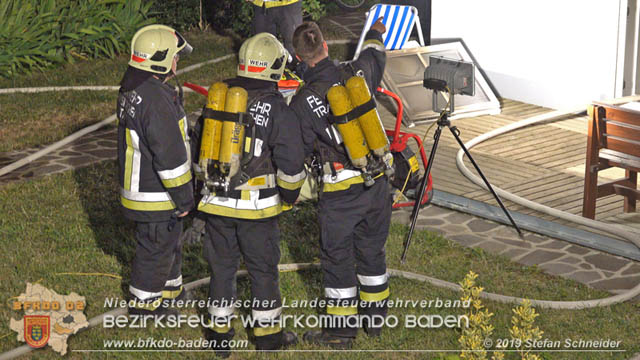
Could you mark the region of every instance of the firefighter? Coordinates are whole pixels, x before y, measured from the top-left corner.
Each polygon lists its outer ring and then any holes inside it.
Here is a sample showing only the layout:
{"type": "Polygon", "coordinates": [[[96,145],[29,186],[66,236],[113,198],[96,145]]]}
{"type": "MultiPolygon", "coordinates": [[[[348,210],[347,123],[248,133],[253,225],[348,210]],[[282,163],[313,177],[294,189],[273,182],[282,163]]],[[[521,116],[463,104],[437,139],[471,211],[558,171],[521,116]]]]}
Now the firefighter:
{"type": "MultiPolygon", "coordinates": [[[[293,41],[296,53],[309,69],[304,73],[305,85],[292,99],[291,106],[301,123],[306,156],[313,155],[319,174],[319,193],[318,214],[320,230],[321,264],[323,274],[324,294],[328,303],[326,311],[332,321],[324,324],[322,331],[311,331],[304,334],[304,341],[339,348],[349,348],[359,329],[350,321],[359,314],[386,316],[387,310],[386,300],[389,294],[384,248],[389,229],[391,212],[391,200],[387,178],[381,171],[373,175],[374,183],[365,184],[362,174],[349,160],[349,154],[336,127],[330,123],[330,110],[326,94],[332,86],[342,84],[354,75],[363,76],[370,91],[376,89],[383,75],[386,59],[381,36],[386,30],[380,18],[366,35],[362,51],[358,59],[345,65],[340,65],[328,57],[328,49],[320,30],[315,22],[306,22],[295,30],[293,41]]],[[[379,336],[381,331],[380,324],[368,322],[365,316],[363,326],[368,336],[379,336]]]]}
{"type": "MultiPolygon", "coordinates": [[[[244,131],[246,144],[254,142],[255,146],[241,146],[245,149],[243,156],[251,156],[247,152],[254,148],[251,160],[242,170],[247,174],[248,181],[225,192],[219,190],[204,196],[197,207],[206,220],[203,248],[211,271],[209,295],[211,305],[208,310],[213,321],[205,331],[208,338],[218,344],[233,337],[235,332],[229,322],[235,310],[236,290],[236,273],[241,255],[247,268],[251,284],[252,318],[263,323],[253,327],[256,348],[260,350],[274,350],[298,342],[295,333],[283,331],[278,322],[282,311],[282,307],[277,266],[280,258],[278,216],[283,211],[291,208],[306,177],[300,128],[295,116],[277,89],[277,84],[285,67],[287,55],[283,46],[272,34],[260,33],[246,40],[240,48],[237,77],[225,81],[231,91],[237,86],[248,92],[246,110],[254,120],[255,140],[248,137],[253,131],[244,131]]],[[[215,346],[218,355],[228,356],[229,346],[215,346]]]]}
{"type": "Polygon", "coordinates": [[[253,35],[263,32],[267,32],[277,37],[276,27],[283,39],[284,45],[291,57],[291,59],[295,61],[292,39],[294,31],[302,22],[302,0],[245,0],[252,4],[253,11],[252,28],[253,35]]]}
{"type": "Polygon", "coordinates": [[[181,219],[195,207],[193,191],[188,131],[182,95],[166,82],[175,75],[179,58],[190,53],[193,49],[177,31],[165,25],[150,25],[142,28],[134,35],[131,45],[131,59],[121,82],[117,103],[120,200],[126,218],[135,221],[137,245],[132,265],[130,291],[133,300],[128,312],[132,314],[159,314],[168,312],[165,299],[169,300],[184,297],[181,270],[182,260],[180,238],[182,227],[181,219]]]}

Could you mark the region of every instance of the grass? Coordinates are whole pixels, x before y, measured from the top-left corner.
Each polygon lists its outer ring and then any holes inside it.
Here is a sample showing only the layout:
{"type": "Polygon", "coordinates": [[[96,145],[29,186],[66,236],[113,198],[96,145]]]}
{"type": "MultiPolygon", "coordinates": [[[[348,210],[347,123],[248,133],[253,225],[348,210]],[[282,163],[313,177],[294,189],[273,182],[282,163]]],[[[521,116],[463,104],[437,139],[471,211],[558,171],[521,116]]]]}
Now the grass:
{"type": "MultiPolygon", "coordinates": [[[[100,121],[114,113],[117,93],[113,91],[63,91],[32,94],[0,94],[0,136],[4,140],[0,144],[0,153],[47,145],[59,140],[82,128],[100,121]]],[[[128,56],[123,55],[113,59],[67,64],[59,68],[10,79],[0,78],[0,88],[62,86],[117,85],[127,66],[128,56]]],[[[239,46],[229,38],[217,35],[211,32],[201,32],[197,30],[184,35],[194,47],[194,53],[180,61],[179,69],[231,53],[239,46]]],[[[235,76],[236,59],[229,59],[220,63],[208,65],[179,76],[181,82],[187,81],[207,87],[215,81],[235,76]]],[[[200,94],[186,93],[185,100],[187,113],[202,108],[205,100],[200,94]]],[[[349,49],[346,45],[331,46],[331,57],[346,60],[349,49]]]]}
{"type": "MultiPolygon", "coordinates": [[[[37,282],[63,295],[73,291],[85,296],[88,304],[85,314],[90,318],[106,311],[103,307],[105,297],[126,297],[130,263],[134,249],[133,226],[121,217],[117,200],[116,162],[107,162],[27,182],[6,185],[0,188],[0,209],[4,215],[0,220],[0,304],[25,291],[25,282],[37,282]],[[56,274],[61,272],[106,273],[121,275],[123,280],[106,277],[66,276],[56,274]]],[[[525,267],[477,249],[464,248],[440,236],[424,231],[416,232],[411,253],[405,266],[399,263],[402,242],[407,230],[405,226],[393,224],[386,248],[389,267],[416,272],[454,282],[459,282],[470,269],[480,274],[478,283],[488,291],[530,298],[560,300],[595,299],[608,294],[568,280],[547,275],[533,267],[525,267]]],[[[625,303],[603,308],[576,311],[538,310],[541,314],[536,323],[545,332],[544,337],[552,340],[577,339],[619,339],[627,353],[542,354],[545,359],[625,359],[640,349],[640,314],[638,304],[625,303]]],[[[316,220],[314,204],[308,203],[280,217],[282,263],[314,261],[318,253],[316,220]]],[[[360,335],[355,344],[355,349],[373,350],[396,349],[458,349],[459,329],[407,329],[400,326],[385,331],[380,339],[373,340],[360,335]]],[[[200,329],[105,329],[98,327],[74,336],[68,342],[71,350],[102,349],[104,340],[149,338],[196,339],[202,336],[200,329]]],[[[283,296],[289,299],[311,299],[322,296],[321,276],[317,269],[281,275],[281,289],[283,296]]],[[[414,281],[397,278],[391,278],[392,299],[457,299],[460,294],[414,281]]],[[[316,352],[303,354],[310,359],[339,358],[359,359],[424,358],[435,354],[413,353],[357,353],[341,354],[316,352]]],[[[208,276],[207,266],[201,255],[201,245],[185,247],[184,280],[189,281],[208,276]]],[[[0,353],[21,345],[8,327],[10,318],[20,319],[24,314],[3,306],[0,314],[0,353]]],[[[508,338],[512,306],[485,302],[494,314],[495,338],[508,338]]],[[[402,317],[411,314],[459,315],[462,311],[455,309],[416,308],[392,308],[390,314],[402,317]]],[[[164,358],[170,356],[165,353],[95,353],[90,357],[103,358],[164,358]]],[[[242,278],[237,286],[241,298],[249,298],[248,281],[242,278]]],[[[288,314],[315,314],[317,309],[286,309],[288,314]]],[[[282,353],[268,357],[276,359],[296,359],[300,353],[282,353]]],[[[34,354],[47,358],[57,358],[58,354],[47,348],[34,354]]],[[[208,358],[212,354],[184,353],[181,358],[208,358]]],[[[263,358],[255,353],[237,353],[234,358],[263,358]]],[[[237,338],[247,339],[246,331],[236,326],[237,338]]],[[[203,300],[206,296],[206,289],[199,289],[195,295],[203,300]]],[[[309,345],[299,344],[295,350],[314,350],[309,345]]],[[[80,358],[84,354],[72,352],[70,358],[80,358]]]]}
{"type": "MultiPolygon", "coordinates": [[[[122,218],[117,200],[116,166],[114,162],[106,162],[85,168],[26,182],[0,186],[0,248],[0,305],[25,291],[25,282],[37,282],[62,294],[76,292],[86,297],[88,307],[85,312],[89,318],[105,312],[103,305],[105,297],[126,297],[131,262],[135,245],[133,225],[122,218]],[[63,272],[116,274],[123,279],[58,274],[63,272]]],[[[398,260],[407,228],[393,224],[386,249],[389,267],[421,273],[452,282],[459,282],[470,269],[481,275],[477,282],[488,291],[529,298],[559,300],[595,299],[609,295],[565,279],[546,275],[534,267],[525,267],[477,249],[464,248],[440,236],[424,231],[417,231],[407,265],[401,265],[398,260]]],[[[0,153],[53,142],[79,129],[111,115],[115,106],[115,92],[61,92],[57,93],[0,95],[0,153]]],[[[544,337],[552,340],[577,339],[619,339],[627,353],[541,354],[544,359],[623,359],[640,350],[640,313],[638,304],[627,303],[604,308],[575,311],[541,310],[536,324],[545,332],[544,337]]],[[[0,78],[0,88],[65,85],[117,85],[126,67],[127,56],[114,59],[76,63],[54,70],[8,80],[0,78]]],[[[313,204],[304,204],[280,218],[282,263],[314,261],[319,253],[317,242],[318,232],[313,204]]],[[[401,326],[384,332],[380,339],[357,338],[355,349],[373,350],[398,349],[458,349],[459,329],[406,329],[401,326]]],[[[195,339],[202,337],[200,329],[105,329],[98,327],[72,337],[69,341],[70,350],[103,349],[103,340],[148,338],[195,339]]],[[[212,33],[192,32],[186,35],[195,48],[194,53],[181,61],[180,68],[232,52],[238,44],[212,33]]],[[[316,269],[294,273],[281,273],[281,290],[287,299],[311,299],[322,296],[321,275],[316,269]]],[[[392,299],[457,299],[459,294],[414,281],[391,278],[392,299]]],[[[180,80],[208,86],[211,82],[234,76],[235,60],[231,59],[215,65],[209,65],[181,76],[180,80]]],[[[303,354],[310,359],[336,358],[376,359],[437,357],[441,354],[368,352],[343,354],[315,352],[303,354]]],[[[201,256],[201,245],[186,247],[183,270],[186,282],[208,276],[207,265],[201,256]]],[[[9,328],[9,318],[20,319],[23,314],[4,306],[0,306],[0,353],[22,345],[9,328]]],[[[494,314],[495,338],[508,338],[512,306],[487,302],[489,308],[494,314]]],[[[392,308],[390,314],[402,317],[411,314],[459,315],[461,310],[392,308]]],[[[170,356],[165,353],[94,353],[91,358],[164,358],[170,356]]],[[[187,112],[199,109],[203,103],[203,96],[187,93],[187,112]]],[[[348,59],[349,46],[331,46],[330,53],[333,58],[348,59]]],[[[240,278],[238,288],[241,297],[249,298],[249,282],[240,278]]],[[[328,40],[339,36],[330,24],[320,21],[328,40]]],[[[315,314],[317,309],[287,309],[288,314],[315,314]]],[[[31,353],[49,358],[58,358],[58,354],[48,349],[31,353]]],[[[282,359],[296,359],[300,353],[282,353],[268,357],[282,359]]],[[[211,354],[188,353],[179,355],[186,358],[209,358],[211,354]]],[[[253,353],[237,353],[233,358],[263,358],[253,353]]],[[[247,339],[246,332],[236,325],[237,338],[247,339]]],[[[206,290],[202,288],[195,293],[198,298],[206,298],[206,290]]],[[[300,344],[295,350],[315,350],[309,346],[300,344]]],[[[72,352],[69,358],[81,358],[86,354],[72,352]]]]}
{"type": "MultiPolygon", "coordinates": [[[[114,113],[117,92],[113,91],[64,91],[33,94],[10,94],[0,95],[0,136],[0,153],[47,145],[59,140],[82,128],[100,121],[114,113]]],[[[66,64],[57,68],[16,77],[10,79],[0,78],[0,88],[59,86],[89,86],[118,85],[127,66],[128,55],[124,54],[116,58],[86,61],[78,61],[73,64],[66,64]]],[[[239,40],[221,36],[214,33],[195,30],[184,35],[194,47],[194,53],[180,61],[179,68],[184,68],[188,66],[234,52],[239,48],[239,40]]],[[[180,82],[188,81],[204,86],[209,86],[212,82],[234,76],[236,60],[230,59],[220,63],[206,66],[180,76],[180,82]]],[[[349,58],[353,51],[354,46],[339,45],[330,47],[330,57],[342,60],[349,58]]],[[[341,32],[324,18],[319,23],[327,39],[336,39],[341,37],[341,32]]],[[[186,94],[186,109],[189,112],[203,107],[203,98],[196,94],[186,94]]],[[[330,15],[342,11],[332,4],[328,4],[327,10],[330,15]]],[[[376,1],[369,1],[366,8],[370,7],[376,1]]]]}
{"type": "MultiPolygon", "coordinates": [[[[82,128],[100,121],[114,113],[117,92],[113,91],[63,91],[32,94],[0,94],[0,136],[3,140],[0,144],[0,153],[47,145],[59,140],[82,128]]],[[[66,64],[58,68],[7,79],[0,77],[0,88],[59,86],[89,86],[118,85],[127,66],[129,56],[125,54],[115,58],[87,61],[79,61],[73,64],[66,64]]],[[[195,30],[184,35],[194,47],[194,52],[180,61],[179,68],[184,68],[190,65],[208,60],[234,52],[239,46],[239,40],[221,36],[214,33],[195,30]]],[[[187,81],[207,87],[213,82],[234,76],[236,60],[230,59],[220,63],[205,66],[180,76],[180,82],[187,81]]],[[[338,45],[330,48],[330,57],[343,60],[349,58],[354,46],[338,45]]],[[[201,108],[204,104],[202,96],[191,93],[186,93],[186,110],[190,112],[201,108]]],[[[335,39],[340,37],[340,32],[336,30],[334,25],[322,18],[319,23],[327,39],[335,39]]]]}
{"type": "MultiPolygon", "coordinates": [[[[32,94],[16,94],[0,95],[0,138],[4,139],[0,145],[0,153],[53,143],[85,126],[95,123],[114,113],[117,91],[63,91],[32,94]]],[[[0,79],[0,88],[62,86],[118,85],[127,66],[128,56],[123,55],[113,59],[90,61],[82,61],[44,72],[35,72],[31,75],[18,77],[11,79],[0,79]]],[[[233,45],[230,40],[210,32],[195,31],[185,35],[194,48],[194,53],[180,61],[179,68],[212,59],[232,52],[233,45]]],[[[231,59],[218,64],[205,66],[179,77],[180,81],[189,81],[208,86],[211,82],[229,77],[235,68],[235,60],[231,59]]],[[[187,110],[191,111],[203,105],[203,97],[192,94],[187,94],[187,110]]]]}

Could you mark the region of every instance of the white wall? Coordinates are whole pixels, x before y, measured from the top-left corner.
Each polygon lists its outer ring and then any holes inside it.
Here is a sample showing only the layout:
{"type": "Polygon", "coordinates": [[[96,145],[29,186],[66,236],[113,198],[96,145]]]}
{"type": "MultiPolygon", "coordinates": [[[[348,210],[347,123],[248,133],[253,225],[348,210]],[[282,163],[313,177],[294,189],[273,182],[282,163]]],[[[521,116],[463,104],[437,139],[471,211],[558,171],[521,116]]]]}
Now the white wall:
{"type": "Polygon", "coordinates": [[[462,38],[501,96],[543,106],[560,109],[614,97],[616,74],[620,1],[626,4],[627,0],[432,0],[432,38],[462,38]]]}

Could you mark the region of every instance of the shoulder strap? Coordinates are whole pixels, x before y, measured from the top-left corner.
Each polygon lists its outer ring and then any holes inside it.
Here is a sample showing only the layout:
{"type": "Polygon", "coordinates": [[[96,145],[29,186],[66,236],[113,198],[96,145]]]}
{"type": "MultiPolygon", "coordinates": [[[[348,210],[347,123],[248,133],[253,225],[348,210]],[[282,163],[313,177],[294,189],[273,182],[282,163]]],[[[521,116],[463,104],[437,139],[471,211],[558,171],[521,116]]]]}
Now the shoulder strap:
{"type": "Polygon", "coordinates": [[[275,90],[269,90],[269,91],[258,93],[259,94],[249,92],[249,101],[247,104],[247,111],[243,113],[231,113],[224,111],[219,111],[210,109],[205,106],[202,111],[201,116],[205,118],[210,118],[225,121],[237,122],[246,126],[250,126],[253,125],[252,117],[248,115],[248,110],[252,105],[258,101],[263,99],[269,96],[282,96],[279,92],[275,90]]]}
{"type": "Polygon", "coordinates": [[[229,113],[231,112],[213,110],[205,106],[202,111],[201,117],[206,118],[214,119],[222,121],[227,121],[236,122],[247,126],[253,124],[252,118],[246,113],[229,113]]]}
{"type": "Polygon", "coordinates": [[[353,65],[350,61],[346,63],[341,63],[339,67],[341,80],[343,83],[356,73],[354,67],[353,69],[353,65]]]}

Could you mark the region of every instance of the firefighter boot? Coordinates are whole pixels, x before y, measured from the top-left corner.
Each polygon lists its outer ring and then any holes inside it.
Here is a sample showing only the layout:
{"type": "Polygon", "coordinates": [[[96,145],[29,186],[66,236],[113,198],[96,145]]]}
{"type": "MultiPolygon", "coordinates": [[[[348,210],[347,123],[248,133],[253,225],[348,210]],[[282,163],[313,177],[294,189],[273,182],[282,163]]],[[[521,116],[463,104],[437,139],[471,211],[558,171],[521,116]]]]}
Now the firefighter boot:
{"type": "Polygon", "coordinates": [[[381,335],[382,327],[373,327],[365,326],[364,329],[365,333],[370,337],[380,337],[381,335]]]}
{"type": "Polygon", "coordinates": [[[375,303],[371,306],[376,306],[372,312],[370,309],[360,310],[360,312],[366,314],[363,318],[362,328],[369,337],[380,337],[384,323],[384,319],[387,316],[386,301],[382,305],[378,305],[382,302],[375,303]],[[382,316],[383,318],[379,318],[371,317],[372,313],[376,315],[382,316]]]}
{"type": "Polygon", "coordinates": [[[347,337],[343,337],[331,335],[329,333],[319,330],[313,330],[305,332],[303,339],[306,343],[330,347],[334,349],[350,349],[353,342],[353,338],[347,337]]]}
{"type": "Polygon", "coordinates": [[[189,290],[189,291],[183,288],[180,292],[180,294],[176,297],[174,299],[175,302],[180,301],[184,302],[187,301],[192,301],[196,299],[192,291],[189,290]]]}
{"type": "Polygon", "coordinates": [[[281,331],[270,335],[262,336],[256,336],[256,350],[278,350],[287,348],[287,347],[296,345],[298,341],[297,334],[293,332],[289,331],[281,331]]]}
{"type": "Polygon", "coordinates": [[[283,332],[282,341],[282,349],[286,348],[290,346],[295,346],[298,342],[298,337],[296,333],[294,332],[289,331],[285,331],[283,332]]]}
{"type": "Polygon", "coordinates": [[[229,342],[235,335],[235,331],[232,327],[227,333],[220,333],[205,327],[205,338],[210,342],[209,344],[211,349],[214,350],[215,355],[221,358],[228,358],[231,354],[231,350],[229,342]]]}

